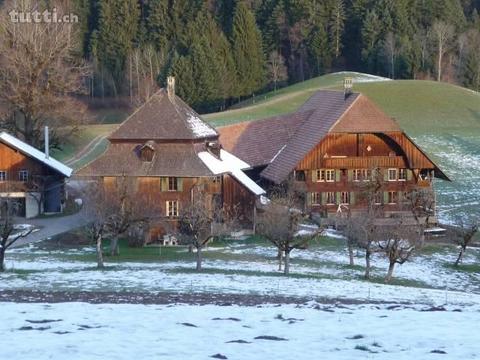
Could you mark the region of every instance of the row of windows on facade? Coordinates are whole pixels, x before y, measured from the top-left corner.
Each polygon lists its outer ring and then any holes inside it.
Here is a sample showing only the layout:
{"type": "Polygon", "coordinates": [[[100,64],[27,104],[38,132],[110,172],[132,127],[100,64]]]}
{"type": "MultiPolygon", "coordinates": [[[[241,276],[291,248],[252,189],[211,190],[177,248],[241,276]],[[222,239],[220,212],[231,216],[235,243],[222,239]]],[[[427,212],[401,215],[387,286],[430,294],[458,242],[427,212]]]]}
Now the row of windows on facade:
{"type": "MultiPolygon", "coordinates": [[[[341,170],[329,169],[317,169],[312,172],[312,181],[317,182],[333,182],[340,181],[341,170]]],[[[405,181],[409,180],[411,172],[410,170],[403,168],[398,169],[396,168],[389,168],[385,174],[384,180],[389,181],[405,181]]],[[[373,180],[373,173],[371,169],[355,169],[353,170],[348,170],[348,180],[357,182],[362,181],[369,181],[373,180]]],[[[302,176],[298,174],[297,180],[305,180],[302,176]]]]}
{"type": "MultiPolygon", "coordinates": [[[[28,180],[29,175],[28,170],[20,170],[18,173],[18,181],[27,182],[28,180]]],[[[8,180],[8,172],[6,171],[0,171],[0,182],[3,182],[8,180]]]]}
{"type": "MultiPolygon", "coordinates": [[[[355,192],[311,192],[310,195],[310,201],[312,206],[319,205],[351,205],[355,204],[355,192]]],[[[384,204],[397,204],[399,200],[406,199],[408,195],[406,192],[388,191],[384,192],[379,192],[375,193],[373,200],[375,204],[379,205],[384,204]]]]}
{"type": "MultiPolygon", "coordinates": [[[[173,191],[171,192],[179,191],[183,191],[183,178],[171,177],[164,177],[166,178],[161,178],[161,191],[173,191]]],[[[221,176],[216,176],[211,179],[213,183],[220,183],[221,181],[221,176]]],[[[114,179],[116,178],[111,178],[114,179]]],[[[118,177],[117,180],[118,182],[118,177]]]]}

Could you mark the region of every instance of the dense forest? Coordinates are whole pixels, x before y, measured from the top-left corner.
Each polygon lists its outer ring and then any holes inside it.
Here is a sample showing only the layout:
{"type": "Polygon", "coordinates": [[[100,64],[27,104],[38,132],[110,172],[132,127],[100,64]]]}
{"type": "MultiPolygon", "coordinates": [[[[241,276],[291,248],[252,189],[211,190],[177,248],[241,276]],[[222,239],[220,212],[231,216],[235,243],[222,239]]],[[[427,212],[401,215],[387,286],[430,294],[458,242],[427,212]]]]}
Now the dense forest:
{"type": "Polygon", "coordinates": [[[89,61],[94,69],[89,83],[91,95],[97,97],[123,96],[142,101],[170,74],[176,76],[178,94],[200,111],[218,110],[243,98],[336,70],[355,70],[401,79],[431,79],[454,82],[480,91],[480,0],[216,0],[72,0],[80,19],[82,43],[78,54],[89,61]]]}

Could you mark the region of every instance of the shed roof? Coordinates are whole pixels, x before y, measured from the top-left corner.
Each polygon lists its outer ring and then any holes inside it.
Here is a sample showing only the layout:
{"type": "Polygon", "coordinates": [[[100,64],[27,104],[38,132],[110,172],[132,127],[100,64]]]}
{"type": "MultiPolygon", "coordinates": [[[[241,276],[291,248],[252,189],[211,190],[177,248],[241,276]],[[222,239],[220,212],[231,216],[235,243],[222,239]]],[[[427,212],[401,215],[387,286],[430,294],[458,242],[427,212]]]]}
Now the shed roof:
{"type": "Polygon", "coordinates": [[[57,171],[66,177],[70,177],[73,171],[70,167],[67,166],[55,159],[50,156],[47,157],[45,153],[41,151],[11,135],[5,132],[0,132],[0,141],[33,158],[39,161],[45,165],[57,171]]]}

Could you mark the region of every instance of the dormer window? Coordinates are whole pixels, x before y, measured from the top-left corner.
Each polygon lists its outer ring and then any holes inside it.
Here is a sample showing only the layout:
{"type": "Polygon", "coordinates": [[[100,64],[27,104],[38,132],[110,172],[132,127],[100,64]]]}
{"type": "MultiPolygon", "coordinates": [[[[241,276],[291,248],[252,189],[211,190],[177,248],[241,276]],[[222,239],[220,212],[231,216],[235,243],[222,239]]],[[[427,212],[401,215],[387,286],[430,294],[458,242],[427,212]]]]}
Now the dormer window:
{"type": "Polygon", "coordinates": [[[155,150],[154,143],[153,141],[149,141],[146,143],[141,147],[139,152],[140,158],[143,162],[150,162],[152,161],[155,154],[155,150]]]}

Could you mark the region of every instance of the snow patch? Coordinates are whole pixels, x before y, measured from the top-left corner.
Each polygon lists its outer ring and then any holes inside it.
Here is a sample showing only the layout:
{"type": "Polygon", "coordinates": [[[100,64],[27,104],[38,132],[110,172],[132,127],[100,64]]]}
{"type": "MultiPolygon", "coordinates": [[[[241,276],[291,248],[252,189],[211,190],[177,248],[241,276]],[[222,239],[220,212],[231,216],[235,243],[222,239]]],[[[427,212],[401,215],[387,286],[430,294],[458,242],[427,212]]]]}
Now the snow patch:
{"type": "Polygon", "coordinates": [[[218,136],[217,132],[196,115],[194,113],[190,113],[187,122],[195,136],[199,137],[203,137],[218,136]]]}

